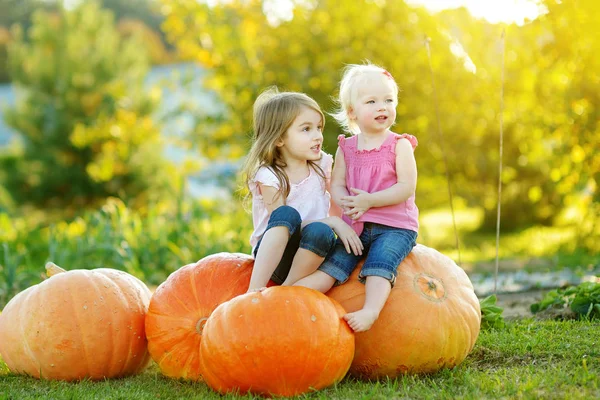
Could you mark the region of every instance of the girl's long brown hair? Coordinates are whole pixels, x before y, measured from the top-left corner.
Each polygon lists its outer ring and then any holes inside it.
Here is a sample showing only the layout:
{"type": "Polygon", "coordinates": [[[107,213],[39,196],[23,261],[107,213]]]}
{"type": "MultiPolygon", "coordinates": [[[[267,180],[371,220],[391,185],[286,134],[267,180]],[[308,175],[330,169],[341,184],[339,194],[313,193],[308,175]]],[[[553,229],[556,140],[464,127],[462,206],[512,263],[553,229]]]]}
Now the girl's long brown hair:
{"type": "MultiPolygon", "coordinates": [[[[325,120],[324,115],[316,101],[305,94],[296,92],[280,92],[272,86],[260,94],[254,103],[253,114],[253,130],[252,145],[241,171],[243,180],[248,190],[250,181],[261,167],[268,167],[275,173],[280,185],[278,196],[283,195],[284,203],[290,191],[290,185],[289,180],[284,170],[286,164],[276,144],[283,138],[287,131],[304,107],[312,109],[320,114],[324,126],[325,120]]],[[[308,160],[309,166],[325,180],[325,174],[316,162],[308,160]]]]}

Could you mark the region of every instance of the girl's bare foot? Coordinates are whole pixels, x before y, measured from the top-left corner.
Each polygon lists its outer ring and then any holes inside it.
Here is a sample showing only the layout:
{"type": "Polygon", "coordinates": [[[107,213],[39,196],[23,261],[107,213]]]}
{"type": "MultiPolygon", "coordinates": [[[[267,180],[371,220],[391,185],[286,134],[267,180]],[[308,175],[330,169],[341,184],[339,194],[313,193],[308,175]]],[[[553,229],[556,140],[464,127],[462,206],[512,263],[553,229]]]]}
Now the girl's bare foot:
{"type": "Polygon", "coordinates": [[[345,314],[344,318],[348,323],[348,325],[352,328],[354,332],[362,332],[370,329],[373,324],[378,318],[378,314],[376,311],[368,309],[362,309],[352,313],[345,314]]]}

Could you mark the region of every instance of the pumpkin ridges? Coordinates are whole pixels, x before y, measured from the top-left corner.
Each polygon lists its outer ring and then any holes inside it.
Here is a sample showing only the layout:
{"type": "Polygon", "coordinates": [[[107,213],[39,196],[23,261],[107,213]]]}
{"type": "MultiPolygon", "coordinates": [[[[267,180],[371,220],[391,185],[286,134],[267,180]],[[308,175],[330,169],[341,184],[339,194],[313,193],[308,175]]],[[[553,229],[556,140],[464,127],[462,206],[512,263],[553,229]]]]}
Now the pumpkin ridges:
{"type": "MultiPolygon", "coordinates": [[[[105,352],[105,355],[108,359],[107,363],[110,374],[118,376],[122,371],[117,372],[119,362],[118,358],[123,350],[118,346],[123,342],[113,335],[109,335],[110,343],[109,351],[105,352]]],[[[115,304],[115,300],[118,300],[117,293],[121,292],[118,284],[108,276],[100,273],[96,275],[98,279],[102,279],[102,285],[110,293],[112,292],[116,296],[103,296],[106,307],[109,311],[114,311],[119,304],[115,304]]],[[[119,325],[118,315],[113,312],[109,312],[110,318],[109,326],[115,327],[119,325]]]]}
{"type": "MultiPolygon", "coordinates": [[[[104,276],[114,283],[119,288],[117,300],[119,300],[123,303],[122,306],[130,313],[136,313],[140,310],[136,310],[133,302],[130,302],[129,296],[138,295],[138,291],[136,290],[126,292],[121,285],[127,283],[131,286],[137,288],[137,282],[127,279],[124,275],[103,270],[97,272],[99,275],[104,276]]],[[[124,326],[127,329],[131,328],[131,333],[129,336],[126,331],[122,334],[125,338],[129,337],[129,339],[124,342],[127,346],[127,353],[126,361],[121,364],[121,368],[114,374],[117,376],[123,376],[131,369],[131,365],[135,362],[138,362],[132,356],[137,353],[133,347],[135,344],[135,339],[130,335],[133,335],[133,327],[134,321],[129,321],[130,325],[124,326]]],[[[90,281],[99,295],[95,281],[90,281]]],[[[134,300],[141,301],[141,297],[137,296],[134,300]]],[[[135,372],[134,368],[131,372],[135,372]]]]}
{"type": "MultiPolygon", "coordinates": [[[[466,273],[451,260],[435,250],[418,244],[399,266],[397,281],[378,319],[369,331],[356,334],[356,354],[349,373],[362,378],[375,379],[385,376],[393,377],[408,372],[418,373],[435,372],[443,366],[454,366],[462,362],[473,346],[478,336],[480,318],[479,303],[466,273]],[[434,285],[429,286],[429,282],[435,282],[435,292],[431,291],[434,285]],[[415,280],[419,276],[423,277],[421,282],[415,280]]],[[[360,269],[360,263],[348,282],[330,290],[327,294],[337,300],[350,312],[361,307],[364,302],[364,286],[356,280],[360,269]]]]}
{"type": "Polygon", "coordinates": [[[161,360],[160,368],[166,375],[174,377],[188,377],[192,379],[201,379],[199,374],[201,337],[196,331],[196,327],[201,318],[207,318],[219,304],[245,292],[249,283],[253,261],[252,257],[239,253],[218,253],[204,258],[195,263],[185,265],[174,272],[156,290],[151,300],[146,322],[147,331],[149,336],[148,348],[151,355],[155,360],[161,360]],[[174,357],[163,357],[169,351],[175,342],[189,343],[181,348],[187,348],[187,354],[178,354],[174,357]],[[174,326],[176,331],[169,335],[160,335],[165,331],[172,331],[174,326]],[[174,319],[166,320],[160,315],[171,315],[174,319]],[[177,301],[173,296],[174,292],[179,296],[177,301]],[[186,332],[193,332],[195,336],[190,336],[186,332]]]}
{"type": "MultiPolygon", "coordinates": [[[[213,342],[221,343],[221,341],[234,344],[232,348],[222,346],[218,348],[219,353],[218,360],[226,360],[235,356],[238,365],[242,365],[244,370],[248,372],[246,376],[249,380],[253,381],[257,379],[258,369],[253,367],[249,368],[241,357],[241,353],[246,351],[243,342],[236,339],[237,332],[227,328],[224,324],[220,323],[218,325],[219,330],[211,338],[213,342]]],[[[228,321],[234,312],[234,307],[239,299],[235,299],[223,304],[223,308],[221,312],[222,316],[222,320],[228,321]]],[[[242,320],[247,331],[249,337],[255,337],[260,333],[255,331],[255,325],[251,323],[253,318],[250,312],[247,312],[242,320]]],[[[239,387],[241,392],[245,392],[252,387],[239,380],[237,376],[230,374],[231,370],[225,367],[229,382],[233,381],[239,387]]],[[[256,300],[262,294],[256,291],[255,293],[245,294],[242,296],[251,297],[256,300]]],[[[277,315],[273,315],[273,322],[278,321],[277,315]]]]}
{"type": "MultiPolygon", "coordinates": [[[[23,297],[26,301],[32,292],[33,286],[16,295],[13,299],[17,299],[17,301],[10,301],[0,315],[0,322],[3,318],[6,319],[13,317],[18,319],[13,322],[14,326],[8,326],[8,323],[0,324],[0,338],[4,337],[5,340],[0,340],[0,350],[3,346],[8,346],[11,342],[16,342],[21,338],[25,338],[25,332],[23,328],[23,322],[21,316],[22,314],[21,309],[24,302],[23,297]],[[13,329],[15,327],[18,329],[13,329]]],[[[17,362],[23,359],[30,364],[30,369],[34,371],[39,371],[35,358],[28,344],[27,347],[22,349],[28,351],[20,352],[22,354],[16,354],[14,358],[6,351],[2,351],[2,356],[10,370],[19,373],[25,372],[25,370],[21,370],[17,368],[17,362]]]]}
{"type": "Polygon", "coordinates": [[[129,320],[129,324],[125,327],[130,331],[124,330],[124,336],[129,338],[129,351],[126,363],[124,363],[124,367],[119,376],[130,375],[138,372],[146,367],[150,359],[147,349],[147,340],[145,336],[145,319],[151,295],[150,291],[141,280],[133,276],[123,272],[109,269],[101,269],[100,273],[109,274],[118,277],[118,285],[122,294],[127,301],[127,309],[130,315],[129,320]],[[127,290],[133,286],[134,290],[127,290]],[[139,315],[139,318],[134,318],[139,315]],[[140,358],[136,360],[139,355],[140,358]]]}
{"type": "MultiPolygon", "coordinates": [[[[315,387],[323,387],[327,385],[325,376],[321,371],[327,371],[328,367],[332,362],[335,365],[341,363],[341,360],[353,358],[354,346],[349,347],[345,346],[341,343],[343,337],[353,333],[345,321],[341,320],[341,318],[346,312],[334,299],[328,299],[334,304],[334,309],[329,318],[338,318],[342,321],[338,325],[337,333],[333,337],[334,343],[328,348],[329,352],[329,356],[322,366],[320,375],[321,379],[316,382],[315,387]]],[[[346,374],[350,367],[350,363],[345,370],[341,370],[338,376],[334,378],[334,383],[339,382],[346,374]]]]}
{"type": "MultiPolygon", "coordinates": [[[[15,372],[50,379],[76,380],[83,378],[99,379],[132,372],[144,367],[143,362],[148,360],[143,331],[139,331],[139,340],[128,334],[128,326],[134,327],[143,326],[145,304],[134,305],[141,297],[143,284],[140,280],[136,286],[127,286],[129,274],[108,273],[121,283],[105,293],[96,283],[98,279],[106,283],[111,280],[92,270],[74,270],[65,273],[61,273],[22,292],[27,298],[16,296],[7,305],[2,316],[11,318],[10,323],[20,326],[16,329],[8,327],[22,335],[11,342],[12,357],[6,353],[5,358],[13,360],[18,355],[28,351],[28,357],[21,357],[8,367],[15,372]],[[119,348],[134,350],[120,353],[122,361],[113,367],[104,363],[107,354],[119,348]],[[111,319],[113,310],[117,310],[122,316],[114,320],[120,324],[110,326],[102,322],[102,318],[111,319]],[[28,361],[29,357],[34,357],[35,365],[28,361]],[[120,328],[121,332],[116,333],[114,327],[120,328]],[[121,347],[117,341],[125,341],[121,347]],[[13,315],[11,310],[19,312],[13,315]],[[134,363],[141,361],[139,366],[134,363]],[[117,343],[112,342],[116,337],[117,343]]],[[[0,326],[0,342],[5,338],[2,329],[4,322],[0,326]]]]}
{"type": "Polygon", "coordinates": [[[245,294],[219,306],[209,318],[201,345],[202,373],[209,385],[223,394],[237,389],[241,393],[274,394],[280,396],[290,396],[329,385],[340,379],[349,367],[354,348],[353,334],[347,326],[345,331],[337,328],[344,322],[341,318],[345,311],[335,308],[333,301],[317,291],[300,287],[277,287],[260,292],[245,294]],[[336,343],[349,349],[335,349],[336,343]],[[307,353],[300,357],[297,349],[301,349],[307,353]],[[298,369],[309,369],[302,374],[298,369]],[[343,356],[336,359],[336,353],[343,356]],[[337,364],[329,362],[334,359],[337,364]]]}
{"type": "MultiPolygon", "coordinates": [[[[221,361],[233,356],[237,356],[240,365],[244,365],[235,349],[229,349],[218,346],[211,346],[210,350],[211,360],[210,368],[200,370],[205,381],[214,387],[220,392],[226,388],[224,381],[230,382],[234,382],[242,394],[250,388],[237,379],[235,375],[230,374],[230,369],[223,365],[221,361]]],[[[219,343],[219,339],[225,340],[229,331],[221,324],[217,321],[212,323],[216,327],[211,329],[211,319],[209,316],[203,335],[203,339],[200,345],[201,360],[200,364],[201,368],[205,366],[208,351],[205,341],[219,343]]],[[[216,315],[213,319],[218,318],[225,318],[229,308],[230,303],[224,303],[219,307],[210,316],[216,315]],[[219,314],[224,315],[220,317],[219,314]]],[[[251,369],[247,372],[255,371],[255,369],[251,369]]],[[[251,296],[251,294],[247,294],[244,296],[251,296]]]]}

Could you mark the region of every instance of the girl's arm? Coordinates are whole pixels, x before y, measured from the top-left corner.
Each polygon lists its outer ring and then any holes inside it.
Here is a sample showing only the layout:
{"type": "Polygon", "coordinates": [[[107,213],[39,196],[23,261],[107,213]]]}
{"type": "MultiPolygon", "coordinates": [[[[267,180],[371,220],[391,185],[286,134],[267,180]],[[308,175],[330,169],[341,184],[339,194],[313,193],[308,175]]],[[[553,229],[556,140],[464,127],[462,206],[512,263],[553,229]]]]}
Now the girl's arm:
{"type": "Polygon", "coordinates": [[[353,195],[342,197],[342,206],[350,209],[346,212],[351,218],[356,219],[363,215],[369,209],[375,207],[382,207],[401,203],[405,201],[415,193],[417,178],[417,172],[416,163],[412,146],[409,140],[403,139],[397,141],[395,148],[396,158],[396,167],[397,183],[387,189],[377,192],[371,193],[355,188],[350,189],[353,195]]]}
{"type": "MultiPolygon", "coordinates": [[[[341,219],[342,209],[336,203],[333,191],[334,186],[336,182],[341,185],[338,189],[339,195],[347,195],[347,191],[345,185],[345,166],[343,154],[338,148],[331,180],[326,182],[326,189],[331,193],[330,216],[317,221],[324,223],[333,229],[344,245],[347,252],[357,255],[362,255],[363,246],[358,236],[351,226],[341,219]]],[[[316,221],[302,221],[302,227],[310,223],[316,221]]]]}
{"type": "Polygon", "coordinates": [[[264,185],[259,182],[258,184],[260,192],[263,198],[264,203],[269,215],[278,207],[284,205],[284,201],[283,196],[279,193],[279,189],[272,186],[264,185]]]}

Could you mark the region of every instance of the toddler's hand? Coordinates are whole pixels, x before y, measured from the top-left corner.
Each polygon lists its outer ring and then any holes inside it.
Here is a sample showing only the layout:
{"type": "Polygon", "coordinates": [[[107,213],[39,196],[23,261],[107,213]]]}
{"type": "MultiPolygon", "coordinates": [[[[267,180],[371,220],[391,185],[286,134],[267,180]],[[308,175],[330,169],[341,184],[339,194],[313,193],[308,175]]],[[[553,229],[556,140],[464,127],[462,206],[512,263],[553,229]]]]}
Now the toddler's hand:
{"type": "Polygon", "coordinates": [[[370,194],[368,192],[355,188],[351,188],[350,190],[356,195],[348,196],[344,196],[341,198],[342,206],[344,210],[344,214],[355,220],[359,218],[367,211],[371,208],[370,200],[369,198],[370,194]]]}
{"type": "Polygon", "coordinates": [[[348,254],[353,253],[356,255],[362,255],[363,245],[355,231],[352,228],[352,227],[345,222],[339,218],[339,222],[333,227],[335,232],[344,245],[345,248],[348,254]]]}

